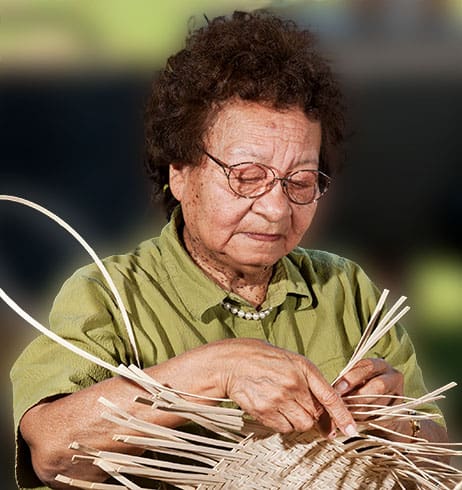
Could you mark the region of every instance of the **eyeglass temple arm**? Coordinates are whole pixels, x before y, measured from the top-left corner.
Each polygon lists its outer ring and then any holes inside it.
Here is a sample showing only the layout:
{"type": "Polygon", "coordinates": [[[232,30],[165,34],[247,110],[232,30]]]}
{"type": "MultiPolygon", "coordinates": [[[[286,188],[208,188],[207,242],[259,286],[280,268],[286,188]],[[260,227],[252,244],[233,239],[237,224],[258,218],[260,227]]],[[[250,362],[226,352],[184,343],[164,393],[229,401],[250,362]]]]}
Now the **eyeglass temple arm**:
{"type": "Polygon", "coordinates": [[[219,158],[214,157],[206,151],[204,150],[202,150],[205,155],[215,163],[221,167],[227,176],[230,170],[228,166],[223,162],[218,159],[219,158]]]}

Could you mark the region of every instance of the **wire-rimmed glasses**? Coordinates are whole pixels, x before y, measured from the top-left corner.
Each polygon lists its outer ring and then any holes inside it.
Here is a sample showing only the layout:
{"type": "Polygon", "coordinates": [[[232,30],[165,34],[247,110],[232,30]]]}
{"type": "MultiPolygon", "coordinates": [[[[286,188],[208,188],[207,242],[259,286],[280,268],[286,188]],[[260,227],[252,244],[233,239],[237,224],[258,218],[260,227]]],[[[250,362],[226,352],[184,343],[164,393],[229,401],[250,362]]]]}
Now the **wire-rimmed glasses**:
{"type": "Polygon", "coordinates": [[[203,149],[205,155],[222,168],[228,180],[229,187],[233,192],[241,197],[248,198],[256,198],[261,196],[268,192],[280,181],[283,191],[291,202],[302,205],[310,204],[317,201],[327,191],[331,178],[319,170],[304,169],[295,171],[284,177],[278,177],[274,169],[264,164],[256,162],[244,162],[232,165],[228,165],[203,149]]]}

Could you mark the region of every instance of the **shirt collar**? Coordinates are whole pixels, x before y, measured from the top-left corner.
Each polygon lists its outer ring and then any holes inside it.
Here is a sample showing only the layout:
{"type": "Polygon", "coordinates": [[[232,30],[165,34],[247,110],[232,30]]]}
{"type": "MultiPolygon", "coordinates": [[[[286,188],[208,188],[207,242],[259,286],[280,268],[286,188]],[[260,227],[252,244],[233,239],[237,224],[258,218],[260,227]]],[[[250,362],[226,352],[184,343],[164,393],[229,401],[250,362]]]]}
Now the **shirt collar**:
{"type": "Polygon", "coordinates": [[[164,228],[161,233],[159,240],[159,245],[163,258],[163,265],[174,287],[177,291],[186,308],[196,319],[200,319],[203,313],[209,309],[220,304],[227,294],[226,292],[206,276],[204,272],[195,264],[184,247],[180,234],[184,224],[180,206],[174,209],[170,222],[164,228]]]}
{"type": "MultiPolygon", "coordinates": [[[[236,295],[230,294],[212,281],[193,261],[184,247],[180,235],[183,224],[183,218],[179,205],[174,211],[170,221],[162,230],[159,240],[159,244],[163,257],[163,264],[169,277],[188,311],[197,319],[202,319],[204,314],[210,309],[218,306],[225,298],[230,297],[246,305],[246,301],[236,295]]],[[[288,294],[300,296],[298,308],[305,308],[311,305],[311,294],[309,288],[298,267],[288,257],[284,257],[275,265],[275,271],[268,287],[267,297],[261,308],[277,307],[284,303],[288,294]]]]}
{"type": "Polygon", "coordinates": [[[298,309],[310,306],[312,302],[312,296],[306,280],[302,275],[299,269],[291,259],[291,255],[289,254],[278,261],[275,267],[275,271],[268,287],[267,298],[265,302],[269,303],[268,305],[264,304],[261,306],[264,308],[270,306],[274,307],[279,306],[283,303],[288,295],[294,295],[300,297],[300,301],[298,305],[298,309]]]}

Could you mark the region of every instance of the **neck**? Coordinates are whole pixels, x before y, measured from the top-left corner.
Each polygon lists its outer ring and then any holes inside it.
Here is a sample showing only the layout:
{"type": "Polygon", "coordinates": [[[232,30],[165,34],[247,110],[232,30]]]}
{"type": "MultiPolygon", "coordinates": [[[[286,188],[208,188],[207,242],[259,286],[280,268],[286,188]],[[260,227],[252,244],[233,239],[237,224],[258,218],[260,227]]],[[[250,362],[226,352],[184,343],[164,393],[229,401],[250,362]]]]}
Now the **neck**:
{"type": "Polygon", "coordinates": [[[205,255],[201,247],[196,246],[197,244],[185,229],[184,236],[184,240],[185,246],[192,259],[202,270],[206,275],[223,289],[237,294],[246,300],[255,307],[261,306],[266,297],[267,290],[272,274],[273,266],[249,266],[235,267],[225,263],[212,255],[205,255]]]}

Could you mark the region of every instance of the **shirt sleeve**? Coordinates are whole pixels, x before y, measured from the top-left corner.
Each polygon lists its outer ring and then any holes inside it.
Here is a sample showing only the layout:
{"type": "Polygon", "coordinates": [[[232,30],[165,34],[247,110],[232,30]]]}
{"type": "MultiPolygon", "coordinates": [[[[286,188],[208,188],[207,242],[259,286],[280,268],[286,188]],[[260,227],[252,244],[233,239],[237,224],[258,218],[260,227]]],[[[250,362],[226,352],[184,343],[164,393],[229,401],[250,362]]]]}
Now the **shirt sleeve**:
{"type": "MultiPolygon", "coordinates": [[[[13,406],[16,435],[16,476],[20,488],[44,488],[36,476],[32,468],[29,448],[22,438],[19,429],[20,420],[26,411],[41,401],[51,397],[74,393],[112,376],[111,372],[77,355],[41,334],[24,351],[13,366],[11,373],[11,379],[13,387],[13,406]]],[[[125,335],[120,335],[120,324],[118,312],[111,295],[96,277],[78,271],[64,285],[54,302],[50,316],[50,329],[65,339],[84,350],[115,366],[129,361],[125,341],[125,335]]]]}

